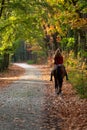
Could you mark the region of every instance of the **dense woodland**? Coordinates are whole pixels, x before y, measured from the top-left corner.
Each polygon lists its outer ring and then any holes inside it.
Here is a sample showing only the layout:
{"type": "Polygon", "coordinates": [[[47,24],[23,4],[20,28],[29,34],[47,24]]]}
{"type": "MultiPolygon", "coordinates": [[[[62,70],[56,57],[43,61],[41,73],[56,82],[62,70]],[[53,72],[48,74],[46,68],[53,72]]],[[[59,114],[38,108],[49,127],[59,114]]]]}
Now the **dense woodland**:
{"type": "Polygon", "coordinates": [[[3,71],[3,69],[8,67],[10,59],[14,54],[20,44],[21,40],[24,40],[27,45],[28,43],[28,49],[31,48],[35,51],[39,53],[43,56],[48,56],[48,53],[53,51],[53,52],[60,46],[63,50],[64,51],[69,54],[71,51],[73,52],[75,57],[78,58],[78,57],[83,59],[86,60],[87,54],[87,4],[86,0],[35,0],[28,0],[30,1],[25,0],[21,0],[21,2],[18,0],[0,0],[0,51],[0,67],[3,71]]]}
{"type": "Polygon", "coordinates": [[[2,71],[8,68],[9,64],[13,61],[25,61],[29,60],[34,63],[39,63],[41,60],[45,62],[54,54],[55,50],[59,47],[61,48],[64,54],[65,58],[65,63],[68,67],[70,65],[71,67],[75,69],[80,68],[81,70],[81,74],[86,73],[87,67],[86,65],[87,61],[87,1],[85,0],[28,0],[0,0],[0,71],[2,71]]]}

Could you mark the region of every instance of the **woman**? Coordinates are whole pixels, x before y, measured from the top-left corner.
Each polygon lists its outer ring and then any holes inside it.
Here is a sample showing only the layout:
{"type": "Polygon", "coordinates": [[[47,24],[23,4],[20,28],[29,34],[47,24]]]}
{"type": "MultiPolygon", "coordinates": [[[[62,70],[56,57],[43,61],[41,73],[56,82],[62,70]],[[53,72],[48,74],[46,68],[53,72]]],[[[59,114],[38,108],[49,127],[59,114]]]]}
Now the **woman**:
{"type": "Polygon", "coordinates": [[[60,66],[62,68],[62,72],[63,70],[65,77],[66,75],[66,80],[68,80],[68,76],[64,66],[63,63],[63,57],[59,48],[58,48],[55,53],[54,58],[54,67],[52,71],[51,70],[51,74],[50,81],[52,81],[52,77],[54,74],[55,69],[56,71],[57,66],[60,66]]]}

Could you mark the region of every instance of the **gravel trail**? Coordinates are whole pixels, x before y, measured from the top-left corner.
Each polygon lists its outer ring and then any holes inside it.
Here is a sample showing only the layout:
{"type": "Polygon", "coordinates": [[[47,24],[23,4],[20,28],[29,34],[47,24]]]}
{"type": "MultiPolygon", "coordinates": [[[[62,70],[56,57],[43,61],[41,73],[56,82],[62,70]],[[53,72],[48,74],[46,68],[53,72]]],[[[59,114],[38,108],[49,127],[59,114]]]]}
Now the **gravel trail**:
{"type": "Polygon", "coordinates": [[[58,130],[60,129],[55,129],[51,127],[46,127],[48,126],[44,124],[43,120],[45,119],[46,115],[44,110],[44,106],[46,99],[45,95],[45,91],[46,85],[45,87],[44,81],[41,80],[41,74],[38,68],[34,66],[25,64],[26,63],[19,63],[15,65],[17,65],[21,67],[25,68],[25,71],[26,70],[24,75],[20,77],[20,79],[14,82],[8,87],[1,90],[0,91],[0,130],[58,130]]]}

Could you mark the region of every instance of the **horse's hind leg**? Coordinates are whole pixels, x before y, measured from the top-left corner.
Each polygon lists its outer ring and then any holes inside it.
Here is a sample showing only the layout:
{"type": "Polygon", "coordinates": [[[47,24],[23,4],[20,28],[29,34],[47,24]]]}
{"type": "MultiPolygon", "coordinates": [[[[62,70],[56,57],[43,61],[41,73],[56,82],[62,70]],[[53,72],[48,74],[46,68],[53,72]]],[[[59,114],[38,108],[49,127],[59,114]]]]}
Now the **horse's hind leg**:
{"type": "Polygon", "coordinates": [[[59,85],[59,93],[63,92],[62,91],[62,82],[60,82],[59,85]]]}
{"type": "Polygon", "coordinates": [[[63,92],[62,91],[62,85],[60,83],[59,88],[59,93],[63,92]]]}
{"type": "Polygon", "coordinates": [[[58,94],[60,94],[62,91],[62,85],[63,81],[62,78],[59,82],[59,90],[58,94]]]}
{"type": "Polygon", "coordinates": [[[58,84],[56,78],[55,79],[55,91],[57,94],[58,90],[58,84]]]}

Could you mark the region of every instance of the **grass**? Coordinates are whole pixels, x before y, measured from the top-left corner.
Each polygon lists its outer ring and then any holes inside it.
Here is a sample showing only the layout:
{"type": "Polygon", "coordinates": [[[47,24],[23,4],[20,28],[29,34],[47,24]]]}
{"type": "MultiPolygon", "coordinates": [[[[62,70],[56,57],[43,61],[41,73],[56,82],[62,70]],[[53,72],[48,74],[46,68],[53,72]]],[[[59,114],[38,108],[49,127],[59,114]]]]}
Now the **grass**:
{"type": "Polygon", "coordinates": [[[81,70],[71,69],[70,68],[69,75],[68,73],[69,77],[70,83],[73,85],[77,92],[80,96],[82,98],[87,98],[87,77],[86,73],[81,70]]]}
{"type": "Polygon", "coordinates": [[[35,61],[33,60],[28,60],[27,63],[30,64],[35,64],[35,61]]]}

